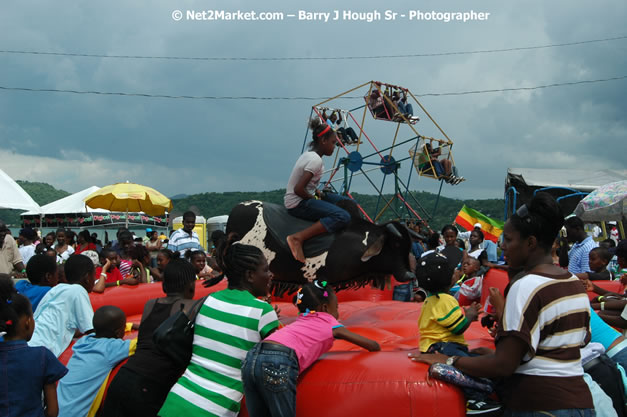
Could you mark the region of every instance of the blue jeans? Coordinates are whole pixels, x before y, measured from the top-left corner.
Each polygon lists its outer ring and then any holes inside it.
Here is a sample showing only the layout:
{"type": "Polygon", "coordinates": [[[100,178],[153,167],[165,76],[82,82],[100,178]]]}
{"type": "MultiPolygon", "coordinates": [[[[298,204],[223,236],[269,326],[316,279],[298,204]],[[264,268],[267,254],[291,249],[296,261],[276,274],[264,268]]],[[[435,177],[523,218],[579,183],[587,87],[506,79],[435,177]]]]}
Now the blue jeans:
{"type": "Polygon", "coordinates": [[[596,413],[593,409],[562,409],[558,410],[534,411],[526,411],[506,410],[503,417],[595,417],[596,413]]]}
{"type": "Polygon", "coordinates": [[[411,103],[403,103],[399,101],[397,104],[397,106],[401,113],[413,115],[413,107],[411,103]]]}
{"type": "Polygon", "coordinates": [[[324,200],[310,199],[301,201],[298,206],[288,209],[289,214],[302,219],[313,221],[320,221],[327,231],[327,232],[332,233],[345,227],[350,221],[350,213],[334,204],[342,200],[350,200],[346,197],[332,193],[325,193],[324,200]]]}
{"type": "Polygon", "coordinates": [[[292,349],[282,345],[260,342],[251,349],[242,363],[242,377],[246,406],[250,417],[296,417],[296,384],[299,373],[299,366],[296,354],[292,349]]]}

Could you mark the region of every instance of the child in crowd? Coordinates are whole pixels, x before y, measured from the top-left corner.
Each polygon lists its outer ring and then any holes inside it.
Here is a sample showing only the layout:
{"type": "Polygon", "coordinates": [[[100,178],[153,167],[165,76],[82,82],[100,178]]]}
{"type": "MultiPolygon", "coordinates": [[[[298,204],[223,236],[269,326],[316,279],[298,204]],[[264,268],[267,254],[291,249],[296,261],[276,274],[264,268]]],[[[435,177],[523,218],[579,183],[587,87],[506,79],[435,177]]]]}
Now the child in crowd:
{"type": "Polygon", "coordinates": [[[16,290],[28,298],[32,306],[35,311],[40,302],[50,289],[58,284],[57,265],[54,258],[41,254],[32,256],[27,265],[26,270],[28,280],[20,280],[15,285],[16,290]]]}
{"type": "Polygon", "coordinates": [[[49,291],[40,302],[34,316],[37,325],[29,346],[47,346],[57,357],[61,355],[69,345],[75,334],[85,333],[92,329],[93,310],[88,293],[93,290],[95,269],[92,261],[85,255],[74,255],[69,257],[64,267],[67,284],[59,283],[49,291]]]}
{"type": "Polygon", "coordinates": [[[158,415],[162,417],[181,416],[214,416],[237,417],[243,393],[241,365],[247,351],[277,328],[279,324],[277,315],[271,305],[256,298],[265,296],[269,293],[271,276],[267,261],[259,248],[235,242],[240,238],[232,233],[218,251],[218,261],[228,280],[228,289],[209,295],[197,315],[194,328],[194,344],[192,358],[185,372],[171,390],[158,415]]]}
{"type": "Polygon", "coordinates": [[[302,154],[295,163],[288,182],[284,199],[284,205],[290,215],[303,219],[316,222],[302,231],[287,236],[287,243],[293,256],[297,261],[305,263],[305,256],[303,250],[303,243],[313,237],[325,233],[332,233],[345,227],[349,222],[351,218],[349,213],[335,204],[345,198],[337,194],[325,193],[317,189],[324,170],[322,158],[333,154],[337,140],[336,134],[327,123],[322,122],[317,118],[310,120],[310,128],[312,132],[312,141],[309,145],[310,150],[302,154]]]}
{"type": "Polygon", "coordinates": [[[123,285],[137,285],[138,281],[131,274],[125,278],[121,273],[118,266],[119,257],[115,251],[105,247],[100,254],[100,263],[104,266],[96,268],[96,276],[99,279],[105,278],[105,287],[111,287],[123,285]]]}
{"type": "Polygon", "coordinates": [[[53,246],[57,254],[61,259],[61,263],[67,261],[69,257],[74,253],[74,248],[68,243],[67,238],[67,232],[64,228],[59,228],[56,233],[56,237],[57,243],[53,246]]]}
{"type": "Polygon", "coordinates": [[[459,230],[453,225],[447,224],[442,229],[441,233],[445,243],[438,247],[438,251],[444,255],[453,269],[459,268],[464,254],[464,248],[457,245],[457,241],[459,230]]]}
{"type": "Polygon", "coordinates": [[[150,268],[151,275],[154,281],[163,281],[163,273],[168,263],[172,260],[180,258],[179,252],[174,252],[168,249],[162,249],[158,252],[157,259],[157,268],[150,268]]]}
{"type": "Polygon", "coordinates": [[[589,267],[592,272],[586,272],[574,274],[581,279],[587,279],[591,281],[602,280],[613,280],[614,276],[607,268],[612,256],[606,247],[595,247],[589,253],[589,267]]]}
{"type": "Polygon", "coordinates": [[[462,264],[462,276],[458,282],[460,286],[459,292],[457,293],[460,306],[461,305],[469,305],[474,302],[479,302],[481,298],[482,288],[483,276],[478,274],[481,268],[481,262],[477,259],[473,257],[467,257],[462,264]]]}
{"type": "Polygon", "coordinates": [[[129,253],[132,261],[132,265],[129,278],[131,277],[137,280],[138,283],[146,283],[151,282],[151,276],[149,270],[150,259],[150,255],[146,247],[140,244],[136,244],[136,245],[130,248],[129,253]]]}
{"type": "Polygon", "coordinates": [[[195,292],[195,273],[192,265],[177,256],[165,267],[162,286],[165,297],[148,300],[145,305],[139,328],[136,352],[119,370],[109,387],[102,414],[103,417],[155,417],[171,389],[185,369],[155,345],[153,341],[153,333],[163,322],[183,309],[187,314],[196,302],[193,300],[195,292]]]}
{"type": "Polygon", "coordinates": [[[12,280],[7,274],[0,276],[0,334],[5,338],[0,344],[0,373],[2,377],[2,383],[0,387],[0,415],[8,417],[41,416],[57,416],[58,410],[56,382],[66,374],[67,370],[46,347],[29,347],[27,343],[32,337],[35,326],[32,309],[29,300],[14,289],[12,280]]]}
{"type": "Polygon", "coordinates": [[[206,260],[206,254],[202,251],[188,251],[185,256],[194,267],[196,274],[197,279],[203,279],[207,277],[211,277],[213,272],[212,268],[207,265],[206,260]]]}
{"type": "Polygon", "coordinates": [[[335,339],[343,339],[371,351],[379,351],[380,347],[378,343],[350,331],[338,322],[338,301],[335,292],[327,285],[327,281],[318,279],[311,283],[304,285],[298,292],[294,299],[296,306],[301,314],[295,322],[273,333],[249,351],[242,365],[242,376],[248,412],[251,417],[262,416],[296,416],[296,385],[298,376],[313,364],[320,356],[331,348],[335,339]]]}
{"type": "Polygon", "coordinates": [[[125,278],[131,271],[132,266],[133,262],[131,258],[130,252],[131,248],[135,245],[132,233],[126,230],[120,232],[118,239],[120,250],[119,252],[120,258],[118,263],[118,267],[125,278]]]}
{"type": "Polygon", "coordinates": [[[129,340],[123,340],[126,324],[126,316],[120,308],[113,306],[103,306],[94,313],[93,322],[94,333],[84,336],[72,346],[73,354],[67,365],[69,372],[60,382],[58,388],[59,417],[94,417],[100,408],[111,370],[119,363],[134,353],[137,343],[137,339],[129,340]]]}
{"type": "MultiPolygon", "coordinates": [[[[418,264],[417,275],[421,287],[428,291],[428,296],[423,305],[419,318],[420,339],[419,344],[420,351],[424,353],[440,353],[450,356],[455,359],[461,356],[471,356],[476,355],[469,351],[463,334],[468,328],[471,322],[477,320],[480,312],[480,305],[475,302],[464,310],[464,314],[456,299],[448,294],[453,274],[453,268],[443,254],[434,253],[422,258],[418,264]]],[[[464,387],[467,404],[467,414],[479,414],[499,410],[501,406],[489,400],[487,394],[464,387]]],[[[450,362],[446,365],[454,365],[454,360],[450,362]]]]}

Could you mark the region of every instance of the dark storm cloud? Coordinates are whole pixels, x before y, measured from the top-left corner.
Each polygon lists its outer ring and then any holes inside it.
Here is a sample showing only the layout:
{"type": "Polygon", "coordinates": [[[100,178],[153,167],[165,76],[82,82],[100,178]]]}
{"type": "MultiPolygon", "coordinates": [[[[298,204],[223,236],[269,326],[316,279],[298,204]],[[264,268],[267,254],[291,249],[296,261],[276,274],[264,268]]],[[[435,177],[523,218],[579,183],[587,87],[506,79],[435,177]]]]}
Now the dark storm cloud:
{"type": "MultiPolygon", "coordinates": [[[[237,190],[266,190],[284,187],[293,163],[302,148],[306,123],[313,101],[218,101],[153,99],[133,97],[4,92],[0,93],[0,142],[5,152],[13,152],[7,170],[13,177],[48,182],[71,191],[124,179],[150,184],[169,194],[237,190]],[[102,175],[88,175],[91,167],[98,167],[102,175]]],[[[26,1],[5,6],[0,21],[3,49],[167,56],[213,56],[230,57],[386,55],[504,48],[558,43],[623,35],[627,9],[621,0],[608,0],[595,3],[558,1],[525,2],[469,1],[434,2],[393,2],[385,8],[375,1],[345,2],[341,9],[406,11],[412,9],[450,11],[474,9],[492,12],[489,21],[460,23],[426,22],[279,22],[269,23],[172,21],[172,10],[228,8],[204,1],[104,2],[65,4],[46,0],[31,8],[26,1]]],[[[1,54],[0,85],[48,88],[205,96],[333,96],[371,79],[401,84],[417,94],[528,86],[627,75],[627,40],[595,44],[503,53],[381,60],[281,61],[277,62],[133,60],[1,54]]],[[[464,197],[499,197],[508,166],[625,169],[623,156],[626,152],[625,89],[627,81],[623,81],[522,92],[424,98],[420,100],[454,142],[455,161],[468,182],[454,188],[445,185],[444,195],[464,197]]],[[[228,10],[328,11],[339,7],[335,1],[296,6],[294,2],[258,2],[229,2],[228,10]]],[[[381,122],[368,121],[379,148],[390,144],[393,136],[381,122]]],[[[415,188],[437,191],[438,182],[414,177],[415,188]]],[[[421,113],[419,133],[441,137],[421,113]]],[[[338,104],[348,109],[362,105],[361,100],[342,100],[338,104]]],[[[360,192],[374,192],[368,184],[355,183],[360,192]]]]}

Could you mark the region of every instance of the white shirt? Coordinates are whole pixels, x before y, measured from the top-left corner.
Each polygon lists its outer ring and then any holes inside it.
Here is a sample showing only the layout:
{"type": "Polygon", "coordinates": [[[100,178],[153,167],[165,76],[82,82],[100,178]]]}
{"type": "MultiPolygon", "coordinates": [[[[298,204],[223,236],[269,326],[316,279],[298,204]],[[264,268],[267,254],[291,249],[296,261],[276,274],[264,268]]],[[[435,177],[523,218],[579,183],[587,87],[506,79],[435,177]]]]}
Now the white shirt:
{"type": "Polygon", "coordinates": [[[305,171],[311,172],[313,176],[309,183],[305,186],[305,191],[312,195],[314,194],[322,176],[324,169],[322,159],[316,152],[308,151],[301,155],[296,162],[290,176],[286,189],[286,193],[284,197],[284,204],[287,209],[296,207],[303,199],[294,192],[295,187],[303,176],[305,171]]]}
{"type": "Polygon", "coordinates": [[[35,250],[36,246],[33,244],[29,244],[31,245],[24,245],[18,248],[22,258],[22,260],[25,266],[26,266],[30,258],[35,254],[35,250]]]}
{"type": "Polygon", "coordinates": [[[41,300],[34,314],[35,324],[35,331],[30,341],[28,342],[29,346],[44,346],[53,352],[57,357],[63,353],[70,344],[77,330],[83,333],[93,328],[93,309],[87,292],[80,284],[68,284],[60,283],[51,289],[41,300]]]}

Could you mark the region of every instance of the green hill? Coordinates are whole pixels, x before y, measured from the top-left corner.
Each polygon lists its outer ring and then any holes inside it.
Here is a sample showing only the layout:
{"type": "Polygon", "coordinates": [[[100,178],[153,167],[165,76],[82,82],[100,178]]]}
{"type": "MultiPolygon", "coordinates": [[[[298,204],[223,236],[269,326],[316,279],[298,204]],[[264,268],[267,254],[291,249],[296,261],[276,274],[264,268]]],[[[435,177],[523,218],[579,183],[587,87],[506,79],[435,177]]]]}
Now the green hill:
{"type": "MultiPolygon", "coordinates": [[[[411,197],[406,198],[412,207],[418,211],[420,216],[424,218],[434,230],[438,230],[446,224],[452,222],[464,204],[483,213],[487,216],[497,219],[502,219],[505,202],[501,199],[467,200],[460,200],[444,197],[440,197],[435,211],[437,195],[426,192],[415,192],[414,195],[419,204],[424,210],[421,210],[411,197]]],[[[284,190],[274,190],[263,192],[240,192],[206,193],[192,195],[179,199],[173,199],[173,206],[172,217],[180,216],[185,210],[191,210],[206,218],[229,213],[233,206],[242,201],[251,200],[261,200],[282,205],[284,190]]],[[[371,195],[354,193],[353,196],[371,217],[382,210],[385,202],[381,201],[377,208],[377,195],[371,195]]],[[[409,217],[407,210],[401,207],[398,201],[394,205],[396,213],[391,209],[386,210],[378,221],[385,221],[400,217],[405,218],[409,217]]],[[[385,200],[390,200],[391,196],[387,195],[385,200]]]]}
{"type": "MultiPolygon", "coordinates": [[[[407,200],[429,224],[432,229],[439,230],[446,224],[452,222],[461,208],[465,204],[492,218],[501,219],[503,214],[504,204],[503,199],[462,200],[440,197],[435,211],[437,195],[426,192],[413,192],[418,204],[408,195],[407,200]]],[[[207,218],[220,215],[228,214],[235,205],[245,200],[259,200],[279,204],[283,203],[284,189],[270,191],[256,192],[239,192],[205,193],[195,194],[172,200],[174,207],[170,217],[180,216],[185,211],[190,210],[207,218]]],[[[45,183],[22,181],[17,181],[38,204],[43,205],[64,197],[71,194],[45,183]]],[[[371,217],[380,212],[386,203],[382,200],[377,208],[377,196],[373,195],[354,193],[353,196],[371,217]]],[[[390,208],[377,220],[381,222],[397,218],[408,218],[409,214],[397,200],[393,205],[396,212],[390,208]]],[[[20,210],[0,210],[0,219],[13,226],[20,226],[20,210]]],[[[391,196],[386,194],[385,199],[390,200],[391,196]]]]}
{"type": "MultiPolygon", "coordinates": [[[[16,182],[41,206],[52,202],[69,195],[71,193],[57,189],[46,183],[17,180],[16,182]]],[[[0,219],[4,221],[6,224],[14,226],[19,226],[21,221],[20,218],[20,213],[24,212],[24,210],[16,210],[0,209],[0,219]]]]}

